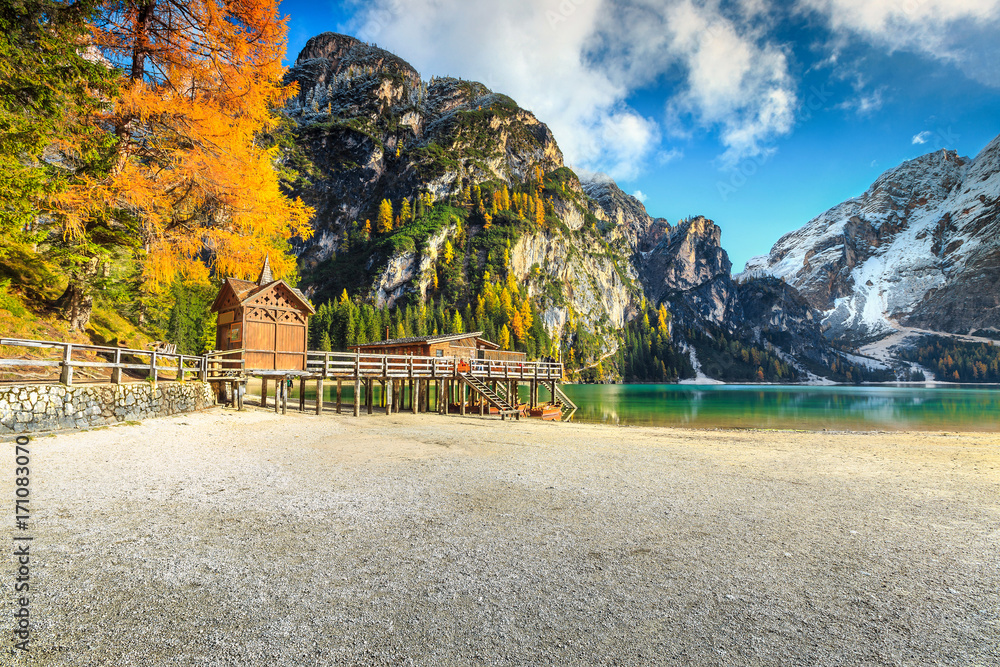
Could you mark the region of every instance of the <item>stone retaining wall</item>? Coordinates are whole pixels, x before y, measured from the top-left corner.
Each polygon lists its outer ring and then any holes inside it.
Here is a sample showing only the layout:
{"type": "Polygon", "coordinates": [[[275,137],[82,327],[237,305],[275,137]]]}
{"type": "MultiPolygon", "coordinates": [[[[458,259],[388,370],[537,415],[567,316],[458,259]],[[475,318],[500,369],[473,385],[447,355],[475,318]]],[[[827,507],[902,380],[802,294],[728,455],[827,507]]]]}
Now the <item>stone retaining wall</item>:
{"type": "Polygon", "coordinates": [[[147,382],[68,387],[61,385],[16,385],[0,387],[0,435],[71,428],[84,428],[200,410],[215,405],[215,397],[208,382],[188,381],[152,384],[147,382]]]}

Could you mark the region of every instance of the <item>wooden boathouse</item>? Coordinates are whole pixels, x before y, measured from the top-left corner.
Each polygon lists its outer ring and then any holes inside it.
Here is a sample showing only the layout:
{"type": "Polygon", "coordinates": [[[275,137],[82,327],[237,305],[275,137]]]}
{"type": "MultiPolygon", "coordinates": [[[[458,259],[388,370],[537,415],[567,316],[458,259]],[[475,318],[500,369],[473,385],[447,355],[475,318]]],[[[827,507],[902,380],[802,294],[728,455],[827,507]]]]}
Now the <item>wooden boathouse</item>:
{"type": "Polygon", "coordinates": [[[245,368],[261,370],[282,370],[303,371],[306,366],[308,317],[316,312],[303,293],[280,280],[273,279],[268,257],[266,258],[257,281],[253,282],[227,277],[210,310],[217,313],[216,350],[235,352],[225,357],[230,361],[243,360],[245,368]]]}
{"type": "Polygon", "coordinates": [[[388,415],[406,409],[416,412],[431,410],[431,394],[434,398],[434,410],[443,414],[475,412],[517,418],[540,406],[539,387],[548,388],[552,405],[560,408],[556,416],[569,415],[577,408],[558,387],[564,372],[560,363],[527,360],[525,353],[501,350],[499,345],[482,338],[483,332],[438,335],[387,340],[352,346],[350,352],[308,351],[308,319],[315,311],[305,295],[282,280],[274,280],[266,259],[256,283],[227,277],[211,309],[217,313],[217,351],[205,355],[211,381],[216,382],[221,396],[231,390],[230,400],[239,408],[248,377],[261,377],[261,402],[266,408],[269,378],[275,381],[275,410],[286,411],[289,380],[299,379],[300,410],[304,410],[306,383],[316,381],[316,414],[323,411],[325,383],[336,382],[337,413],[342,411],[343,383],[353,384],[353,413],[359,416],[363,405],[369,414],[373,413],[376,382],[380,387],[378,402],[388,415]],[[520,402],[517,388],[524,383],[528,388],[528,403],[520,402]]]}

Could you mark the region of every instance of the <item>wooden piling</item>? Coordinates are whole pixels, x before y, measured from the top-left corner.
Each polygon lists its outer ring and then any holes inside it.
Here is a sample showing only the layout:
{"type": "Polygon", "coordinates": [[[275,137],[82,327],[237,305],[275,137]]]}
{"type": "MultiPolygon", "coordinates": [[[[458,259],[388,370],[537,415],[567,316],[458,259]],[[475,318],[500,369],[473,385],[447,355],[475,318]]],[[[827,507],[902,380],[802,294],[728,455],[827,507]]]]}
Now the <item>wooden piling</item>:
{"type": "Polygon", "coordinates": [[[266,376],[262,377],[261,390],[261,402],[260,404],[262,408],[267,408],[267,400],[268,380],[266,376]]]}
{"type": "Polygon", "coordinates": [[[393,383],[390,379],[390,381],[384,383],[385,385],[386,396],[385,397],[386,412],[386,416],[392,415],[393,403],[393,383]]]}
{"type": "MultiPolygon", "coordinates": [[[[322,377],[317,379],[316,394],[316,406],[315,410],[317,415],[322,414],[324,402],[324,381],[322,377]]],[[[338,392],[338,413],[340,412],[339,391],[338,392]]],[[[341,383],[338,379],[338,385],[341,383]]]]}
{"type": "Polygon", "coordinates": [[[306,382],[305,377],[301,377],[299,385],[299,411],[304,413],[305,409],[305,394],[306,382]]]}
{"type": "Polygon", "coordinates": [[[412,414],[418,414],[419,408],[419,392],[420,380],[415,379],[411,379],[411,408],[412,414]]]}
{"type": "Polygon", "coordinates": [[[354,408],[354,416],[356,417],[360,416],[361,383],[360,376],[356,375],[354,381],[354,392],[353,396],[354,408]]]}
{"type": "Polygon", "coordinates": [[[288,384],[288,380],[287,376],[282,376],[282,415],[287,414],[288,396],[289,392],[288,384]]]}
{"type": "Polygon", "coordinates": [[[341,415],[342,411],[342,379],[338,377],[337,381],[336,394],[336,413],[341,415]]]}

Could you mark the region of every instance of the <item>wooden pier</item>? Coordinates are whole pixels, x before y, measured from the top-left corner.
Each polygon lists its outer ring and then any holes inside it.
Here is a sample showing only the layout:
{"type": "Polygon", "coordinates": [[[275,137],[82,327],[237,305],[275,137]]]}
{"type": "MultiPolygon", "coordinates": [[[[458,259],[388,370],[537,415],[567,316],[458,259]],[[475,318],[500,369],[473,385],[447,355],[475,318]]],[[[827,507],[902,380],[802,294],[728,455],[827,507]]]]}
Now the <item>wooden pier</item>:
{"type": "MultiPolygon", "coordinates": [[[[239,349],[212,354],[208,381],[230,383],[235,396],[230,402],[240,408],[243,394],[237,384],[244,384],[251,378],[261,378],[261,406],[267,407],[268,385],[274,381],[274,408],[276,412],[287,412],[289,380],[299,383],[299,409],[304,412],[307,383],[315,383],[315,412],[321,415],[325,406],[325,392],[335,383],[334,399],[336,412],[343,413],[345,407],[359,417],[362,413],[373,414],[376,407],[384,409],[386,415],[406,411],[414,413],[427,412],[490,415],[519,419],[525,410],[539,406],[539,388],[545,387],[556,402],[564,396],[558,386],[563,376],[563,364],[548,362],[463,359],[451,357],[308,351],[306,370],[226,368],[228,364],[238,363],[239,349]],[[521,384],[528,386],[528,400],[523,409],[518,397],[518,388],[521,384]],[[344,385],[354,390],[351,405],[344,405],[344,385]],[[375,387],[380,389],[377,401],[375,387]]],[[[563,398],[564,414],[569,415],[576,407],[563,398]]]]}
{"type": "Polygon", "coordinates": [[[564,418],[568,418],[576,408],[558,386],[563,377],[563,364],[553,362],[493,359],[470,359],[457,356],[431,356],[308,351],[304,370],[247,368],[243,348],[194,356],[145,350],[20,339],[0,338],[0,345],[53,353],[49,359],[9,358],[0,360],[0,367],[58,368],[59,382],[70,387],[74,382],[74,369],[109,370],[111,383],[122,383],[125,372],[142,381],[183,381],[187,378],[214,383],[223,402],[242,410],[247,381],[259,377],[262,383],[262,407],[267,407],[267,384],[274,382],[274,410],[284,414],[288,408],[288,380],[299,381],[299,411],[305,411],[305,390],[308,383],[316,383],[315,412],[320,415],[324,410],[324,391],[335,382],[334,402],[337,414],[346,408],[356,416],[375,413],[375,384],[380,387],[378,406],[388,415],[402,411],[491,415],[519,419],[526,411],[540,406],[539,389],[545,387],[564,418]],[[352,405],[345,405],[342,397],[345,384],[353,390],[352,405]],[[517,394],[521,384],[528,387],[528,402],[522,405],[517,394]]]}

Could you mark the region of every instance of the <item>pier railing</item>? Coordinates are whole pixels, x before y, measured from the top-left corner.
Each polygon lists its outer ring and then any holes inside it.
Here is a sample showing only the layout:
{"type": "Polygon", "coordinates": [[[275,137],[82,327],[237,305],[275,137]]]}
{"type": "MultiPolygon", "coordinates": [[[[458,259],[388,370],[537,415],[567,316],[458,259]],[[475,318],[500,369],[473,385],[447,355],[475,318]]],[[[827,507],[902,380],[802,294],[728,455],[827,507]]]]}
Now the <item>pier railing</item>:
{"type": "Polygon", "coordinates": [[[464,359],[456,357],[438,357],[407,355],[378,355],[358,353],[309,351],[307,355],[307,371],[326,378],[381,377],[415,378],[428,379],[452,377],[465,373],[484,379],[561,380],[563,373],[562,364],[552,362],[464,359]]]}
{"type": "Polygon", "coordinates": [[[110,370],[110,381],[117,384],[122,382],[122,371],[144,371],[146,378],[155,382],[160,379],[184,380],[189,375],[203,380],[207,379],[207,357],[127,348],[24,339],[0,338],[0,348],[6,347],[21,348],[36,354],[46,354],[49,358],[0,358],[0,368],[16,368],[55,367],[59,369],[59,382],[70,387],[74,381],[74,370],[79,369],[110,370]],[[81,359],[85,356],[105,358],[99,361],[81,359]]]}
{"type": "MultiPolygon", "coordinates": [[[[233,380],[254,372],[246,367],[242,349],[213,352],[198,356],[118,347],[10,338],[0,338],[0,371],[10,368],[58,368],[59,381],[66,385],[73,385],[75,369],[109,370],[111,383],[122,383],[124,371],[129,371],[133,378],[156,380],[183,380],[188,377],[202,381],[233,380]],[[5,356],[6,348],[20,348],[36,358],[5,356]]],[[[563,364],[553,362],[476,359],[406,355],[388,355],[342,352],[308,351],[306,370],[290,373],[327,378],[348,378],[363,377],[431,379],[456,377],[465,374],[488,380],[562,380],[563,364]]]]}

